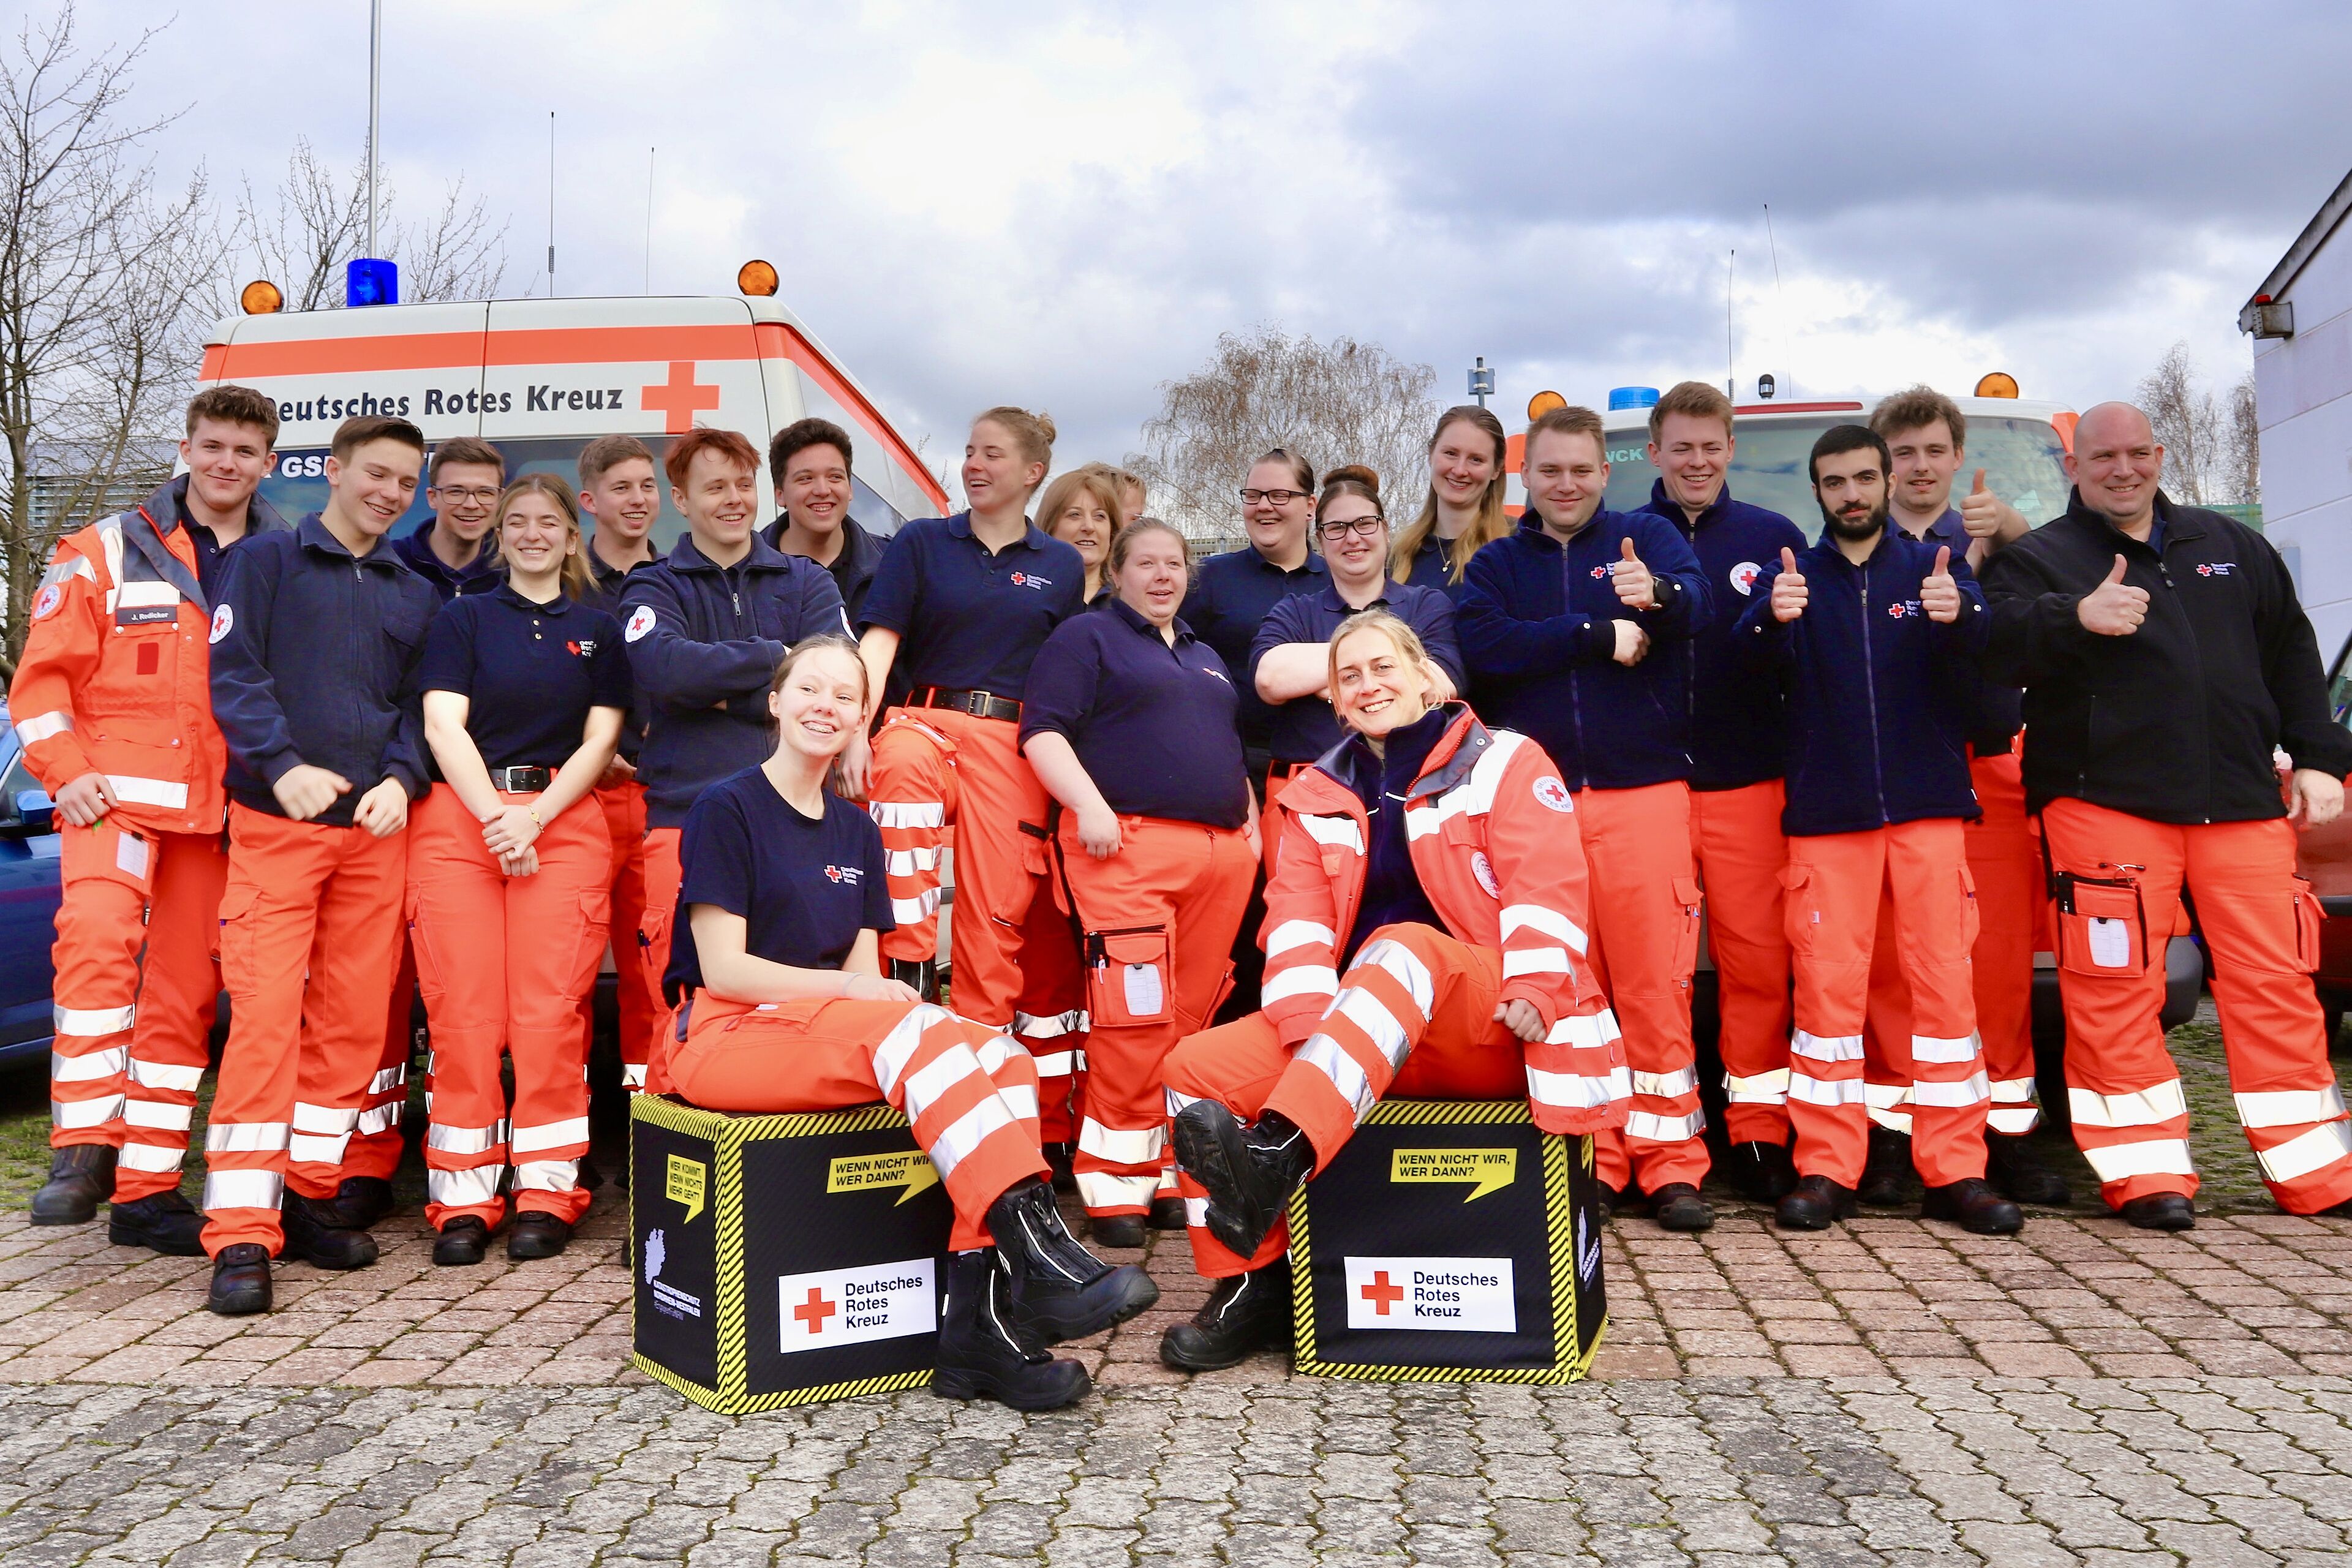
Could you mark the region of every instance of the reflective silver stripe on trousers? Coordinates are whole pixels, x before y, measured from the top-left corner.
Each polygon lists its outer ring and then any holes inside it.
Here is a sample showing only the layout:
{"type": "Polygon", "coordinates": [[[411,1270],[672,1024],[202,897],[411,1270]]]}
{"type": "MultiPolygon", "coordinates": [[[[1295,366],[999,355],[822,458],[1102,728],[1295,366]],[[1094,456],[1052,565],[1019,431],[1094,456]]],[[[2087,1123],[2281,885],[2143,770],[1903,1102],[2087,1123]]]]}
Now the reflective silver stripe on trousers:
{"type": "Polygon", "coordinates": [[[1329,1079],[1340,1097],[1349,1104],[1358,1121],[1377,1101],[1363,1068],[1328,1035],[1317,1034],[1299,1048],[1293,1059],[1316,1068],[1329,1079]]]}
{"type": "Polygon", "coordinates": [[[929,1063],[907,1074],[904,1082],[904,1111],[910,1122],[919,1121],[940,1097],[964,1080],[987,1078],[971,1047],[960,1042],[934,1056],[929,1063]]]}
{"type": "Polygon", "coordinates": [[[1799,1028],[1791,1035],[1791,1052],[1814,1060],[1830,1063],[1864,1059],[1864,1044],[1863,1036],[1822,1037],[1799,1028]]]}
{"type": "Polygon", "coordinates": [[[1016,1119],[1012,1110],[1000,1096],[992,1093],[941,1131],[928,1152],[944,1180],[988,1135],[999,1129],[1015,1125],[1016,1119]]]}
{"type": "Polygon", "coordinates": [[[121,1168],[156,1173],[176,1173],[182,1169],[184,1144],[160,1145],[127,1141],[120,1151],[119,1163],[121,1168]]]}
{"type": "Polygon", "coordinates": [[[404,1119],[404,1101],[394,1100],[363,1110],[359,1114],[354,1130],[360,1136],[379,1136],[399,1125],[404,1119]]]}
{"type": "Polygon", "coordinates": [[[404,1062],[379,1069],[373,1077],[368,1091],[371,1095],[384,1094],[405,1085],[407,1069],[404,1062]]]}
{"type": "Polygon", "coordinates": [[[1911,1052],[1915,1061],[1942,1064],[1959,1064],[1974,1059],[1980,1052],[1980,1040],[1977,1035],[1956,1038],[1915,1035],[1911,1038],[1911,1052]]]}
{"type": "Polygon", "coordinates": [[[1916,1079],[1912,1086],[1913,1100],[1916,1106],[1943,1109],[1965,1109],[1990,1099],[1990,1084],[1987,1075],[1980,1070],[1965,1079],[1955,1082],[1927,1079],[1916,1079]]]}
{"type": "Polygon", "coordinates": [[[943,1009],[928,1004],[913,1006],[874,1048],[873,1057],[878,1085],[887,1096],[893,1090],[903,1069],[916,1049],[924,1032],[934,1024],[951,1016],[943,1009]]]}
{"type": "Polygon", "coordinates": [[[215,1170],[209,1171],[204,1185],[202,1207],[209,1213],[228,1209],[278,1209],[283,1193],[283,1178],[275,1172],[257,1170],[215,1170]]]}
{"type": "Polygon", "coordinates": [[[100,1037],[131,1030],[135,1020],[135,1005],[100,1009],[78,1009],[53,1005],[53,1028],[58,1035],[82,1037],[100,1037]]]}
{"type": "Polygon", "coordinates": [[[1052,1015],[1030,1015],[1016,1011],[1013,1016],[1011,1032],[1025,1040],[1049,1038],[1070,1033],[1086,1031],[1089,1024],[1088,1013],[1083,1009],[1073,1009],[1052,1015]]]}
{"type": "Polygon", "coordinates": [[[1671,1098],[1696,1091],[1697,1085],[1696,1067],[1686,1066],[1673,1072],[1664,1074],[1638,1071],[1633,1072],[1632,1080],[1634,1093],[1652,1097],[1671,1098]]]}
{"type": "Polygon", "coordinates": [[[159,1092],[180,1093],[194,1093],[200,1087],[203,1067],[155,1062],[131,1057],[127,1062],[130,1083],[137,1087],[159,1092]]]}
{"type": "Polygon", "coordinates": [[[528,1126],[512,1126],[510,1135],[510,1147],[515,1153],[521,1154],[589,1142],[589,1121],[583,1116],[553,1123],[528,1126]]]}
{"type": "Polygon", "coordinates": [[[944,805],[937,802],[920,803],[875,802],[869,805],[868,811],[877,826],[888,828],[914,828],[939,827],[944,826],[944,805]]]}
{"type": "Polygon", "coordinates": [[[2258,1152],[2258,1158],[2267,1181],[2277,1184],[2288,1184],[2324,1169],[2352,1155],[2352,1122],[2338,1121],[2320,1124],[2274,1147],[2258,1152]]]}
{"type": "Polygon", "coordinates": [[[79,1130],[101,1126],[121,1116],[126,1098],[120,1093],[82,1100],[51,1100],[53,1125],[59,1129],[79,1130]]]}
{"type": "Polygon", "coordinates": [[[1783,1068],[1744,1078],[1727,1073],[1723,1080],[1728,1101],[1732,1103],[1779,1105],[1785,1103],[1790,1079],[1790,1069],[1783,1068]]]}
{"type": "Polygon", "coordinates": [[[1433,1005],[1433,981],[1425,964],[1408,946],[1391,938],[1370,943],[1356,959],[1356,966],[1373,964],[1391,973],[1402,985],[1419,1013],[1426,1019],[1433,1005]]]}
{"type": "Polygon", "coordinates": [[[2040,1122],[2040,1108],[2034,1101],[2035,1079],[2029,1078],[1991,1080],[1991,1104],[1988,1116],[1988,1128],[1990,1131],[2011,1135],[2020,1135],[2032,1131],[2040,1122]]]}
{"type": "Polygon", "coordinates": [[[523,1162],[514,1165],[513,1188],[518,1191],[569,1192],[577,1188],[577,1162],[575,1158],[523,1162]]]}
{"type": "Polygon", "coordinates": [[[1158,1189],[1158,1174],[1126,1175],[1097,1172],[1079,1172],[1075,1177],[1083,1206],[1094,1211],[1127,1207],[1148,1207],[1158,1189]]]}
{"type": "Polygon", "coordinates": [[[290,1129],[287,1123],[228,1123],[215,1121],[208,1124],[205,1140],[206,1153],[242,1153],[278,1152],[287,1149],[290,1129]]]}
{"type": "Polygon", "coordinates": [[[1865,1085],[1861,1079],[1825,1079],[1792,1071],[1788,1078],[1786,1099],[1821,1107],[1833,1108],[1863,1102],[1865,1085]]]}
{"type": "Polygon", "coordinates": [[[1629,1117],[1624,1130],[1626,1138],[1662,1142],[1684,1142],[1697,1137],[1706,1124],[1703,1110],[1696,1110],[1685,1116],[1669,1117],[1634,1110],[1629,1117]]]}
{"type": "Polygon", "coordinates": [[[453,1155],[479,1156],[507,1142],[507,1122],[502,1119],[486,1126],[469,1127],[434,1122],[427,1127],[427,1148],[453,1155]]]}
{"type": "Polygon", "coordinates": [[[50,1059],[50,1078],[54,1083],[89,1082],[112,1077],[124,1071],[128,1057],[128,1047],[114,1047],[76,1055],[68,1055],[53,1051],[50,1059]]]}
{"type": "Polygon", "coordinates": [[[2080,1125],[2108,1130],[2155,1125],[2189,1114],[2181,1082],[2176,1077],[2134,1093],[2103,1094],[2077,1087],[2068,1089],[2072,1121],[2080,1125]]]}
{"type": "Polygon", "coordinates": [[[1395,1020],[1377,996],[1359,987],[1350,987],[1341,992],[1325,1016],[1326,1023],[1335,1016],[1347,1018],[1357,1026],[1393,1068],[1402,1064],[1409,1050],[1405,1028],[1395,1020]]]}
{"type": "Polygon", "coordinates": [[[1167,1131],[1164,1123],[1144,1130],[1119,1130],[1107,1127],[1088,1116],[1081,1121],[1077,1143],[1079,1151],[1115,1163],[1136,1165],[1157,1163],[1165,1146],[1167,1131]]]}
{"type": "Polygon", "coordinates": [[[454,1170],[427,1168],[428,1197],[433,1203],[446,1206],[478,1206],[487,1205],[496,1197],[499,1180],[504,1169],[502,1165],[490,1164],[454,1170]]]}
{"type": "Polygon", "coordinates": [[[2233,1096],[2242,1125],[2247,1128],[2265,1128],[2342,1120],[2347,1113],[2339,1086],[2331,1083],[2323,1089],[2278,1090],[2239,1093],[2233,1096]]]}
{"type": "Polygon", "coordinates": [[[2125,1180],[2137,1176],[2158,1174],[2189,1175],[2195,1173],[2187,1142],[2179,1139],[2154,1139],[2102,1146],[2086,1146],[2081,1151],[2102,1184],[2125,1180]]]}
{"type": "Polygon", "coordinates": [[[122,1116],[128,1126],[185,1133],[191,1126],[194,1106],[189,1104],[151,1100],[127,1096],[122,1116]]]}
{"type": "Polygon", "coordinates": [[[915,900],[892,899],[891,903],[893,918],[902,924],[910,924],[920,921],[935,913],[940,904],[940,890],[935,888],[925,890],[915,900]]]}

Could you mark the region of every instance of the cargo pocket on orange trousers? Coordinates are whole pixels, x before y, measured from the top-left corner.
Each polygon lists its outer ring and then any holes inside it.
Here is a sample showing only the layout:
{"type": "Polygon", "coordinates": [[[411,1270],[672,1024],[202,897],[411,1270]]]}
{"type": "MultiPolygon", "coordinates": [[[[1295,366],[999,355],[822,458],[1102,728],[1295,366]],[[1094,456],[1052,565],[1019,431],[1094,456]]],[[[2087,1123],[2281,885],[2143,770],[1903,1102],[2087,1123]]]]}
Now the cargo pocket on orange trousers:
{"type": "Polygon", "coordinates": [[[234,997],[253,994],[258,978],[254,966],[254,911],[261,895],[258,887],[230,885],[225,891],[219,907],[216,951],[222,972],[224,988],[234,997]]]}
{"type": "Polygon", "coordinates": [[[1703,899],[1699,884],[1694,877],[1675,877],[1671,883],[1673,898],[1682,911],[1675,927],[1673,973],[1677,985],[1686,990],[1691,986],[1702,931],[1703,915],[1703,899]]]}
{"type": "Polygon", "coordinates": [[[1981,910],[1971,868],[1964,863],[1958,868],[1960,900],[1961,953],[1971,952],[1980,931],[1981,910]]]}
{"type": "Polygon", "coordinates": [[[573,1000],[588,994],[595,981],[608,945],[611,900],[609,887],[598,886],[584,890],[581,897],[581,936],[580,948],[569,994],[573,1000]]]}
{"type": "Polygon", "coordinates": [[[1087,973],[1089,1006],[1094,1028],[1163,1024],[1171,1015],[1169,935],[1163,925],[1086,933],[1084,955],[1087,973]]]}
{"type": "Polygon", "coordinates": [[[2322,959],[2325,911],[2310,880],[2297,875],[2293,879],[2296,921],[2296,961],[2299,968],[2305,973],[2316,972],[2322,959]]]}
{"type": "Polygon", "coordinates": [[[2143,905],[2137,882],[2127,878],[2102,879],[2061,872],[2057,878],[2058,956],[2061,969],[2091,977],[2132,975],[2146,972],[2147,942],[2143,905]]]}
{"type": "Polygon", "coordinates": [[[1810,955],[1813,952],[1821,917],[1811,893],[1812,868],[1792,863],[1782,867],[1777,876],[1784,890],[1784,930],[1793,952],[1810,955]]]}
{"type": "Polygon", "coordinates": [[[414,958],[418,993],[424,1004],[428,1021],[445,1015],[446,997],[446,971],[438,959],[430,921],[421,918],[422,890],[412,883],[405,895],[404,916],[406,936],[414,958]]]}

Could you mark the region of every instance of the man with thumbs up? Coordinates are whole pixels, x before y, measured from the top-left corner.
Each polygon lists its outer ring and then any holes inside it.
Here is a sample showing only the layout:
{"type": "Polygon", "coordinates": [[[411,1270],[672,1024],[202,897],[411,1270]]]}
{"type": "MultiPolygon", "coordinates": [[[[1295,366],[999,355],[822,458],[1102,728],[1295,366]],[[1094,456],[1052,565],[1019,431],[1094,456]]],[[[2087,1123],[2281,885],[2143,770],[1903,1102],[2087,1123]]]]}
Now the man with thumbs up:
{"type": "MultiPolygon", "coordinates": [[[[1971,953],[1972,988],[1992,1095],[1988,1125],[1988,1180],[2014,1201],[2061,1205],[2071,1198],[2066,1181],[2031,1154],[2025,1137],[2039,1124],[2032,1021],[2033,954],[2048,947],[2040,844],[2028,816],[2015,742],[2021,722],[2018,689],[1979,679],[1969,705],[1966,734],[1970,778],[1984,815],[1966,827],[1967,855],[1982,921],[1971,953]]],[[[1967,495],[1955,497],[1956,479],[1967,470],[1967,421],[1953,400],[1922,384],[1883,399],[1869,420],[1890,451],[1890,522],[1910,537],[1949,548],[1979,573],[1990,553],[2026,532],[2026,520],[1990,492],[1983,468],[1975,468],[1967,495]]],[[[1871,1122],[1869,1155],[1858,1196],[1864,1205],[1900,1204],[1911,1169],[1911,1011],[1907,984],[1887,942],[1881,942],[1874,960],[1865,1049],[1865,1099],[1871,1122]]],[[[1892,912],[1882,909],[1882,935],[1892,912]]]]}
{"type": "Polygon", "coordinates": [[[2141,410],[2108,402],[2083,415],[2066,466],[2074,487],[2065,513],[1994,555],[1987,574],[1994,622],[1987,659],[1992,675],[2024,684],[2024,788],[2043,820],[2068,1041],[2065,1066],[2075,1136],[2110,1206],[2141,1227],[2182,1230],[2195,1224],[2186,1100],[2158,1020],[2164,984],[2161,956],[2185,885],[2207,943],[2236,1109],[2275,1203],[2292,1215],[2336,1210],[2352,1199],[2352,1126],[2328,1059],[2324,1021],[2309,976],[2317,958],[2321,913],[2309,884],[2295,876],[2295,831],[2340,814],[2352,740],[2332,719],[2315,637],[2284,561],[2260,534],[2216,512],[2177,505],[2158,488],[2165,453],[2141,410]],[[2294,768],[2284,791],[2273,758],[2283,748],[2294,768]]]}
{"type": "Polygon", "coordinates": [[[1887,525],[1887,446],[1869,428],[1846,424],[1825,432],[1811,448],[1811,481],[1827,526],[1820,543],[1801,552],[1786,550],[1737,628],[1759,661],[1789,674],[1786,916],[1797,987],[1789,1097],[1798,1183],[1776,1211],[1782,1228],[1822,1229],[1851,1212],[1865,1159],[1863,1027],[1883,897],[1892,902],[1892,932],[1914,1003],[1913,1156],[1927,1188],[1922,1213],[1985,1235],[2019,1230],[2021,1213],[1984,1181],[1989,1086],[1977,1037],[1969,956],[1978,921],[1965,858],[1963,823],[1979,812],[1960,749],[1977,656],[1989,621],[1979,589],[1950,545],[1917,542],[1887,525]]]}

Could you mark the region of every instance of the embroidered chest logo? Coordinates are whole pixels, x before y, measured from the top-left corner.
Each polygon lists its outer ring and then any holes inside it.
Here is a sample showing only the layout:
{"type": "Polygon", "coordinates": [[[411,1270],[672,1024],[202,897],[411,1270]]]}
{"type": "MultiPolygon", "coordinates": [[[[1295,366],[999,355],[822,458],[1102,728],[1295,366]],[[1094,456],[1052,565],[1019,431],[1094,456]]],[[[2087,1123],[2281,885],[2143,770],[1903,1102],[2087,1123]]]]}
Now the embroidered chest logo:
{"type": "Polygon", "coordinates": [[[1008,580],[1013,585],[1039,590],[1052,586],[1051,580],[1032,573],[1015,571],[1009,575],[1008,580]]]}
{"type": "Polygon", "coordinates": [[[625,629],[625,640],[633,643],[640,639],[653,629],[657,617],[653,608],[648,605],[639,605],[632,614],[625,629]]]}
{"type": "Polygon", "coordinates": [[[216,644],[223,640],[232,630],[234,624],[233,606],[224,602],[216,609],[213,616],[208,639],[210,643],[216,644]]]}
{"type": "Polygon", "coordinates": [[[1743,597],[1751,595],[1754,584],[1761,574],[1761,567],[1755,562],[1743,561],[1731,568],[1727,575],[1729,585],[1743,597]]]}
{"type": "Polygon", "coordinates": [[[55,612],[61,603],[62,594],[59,586],[53,584],[40,589],[34,601],[32,618],[37,620],[45,618],[55,612]]]}
{"type": "Polygon", "coordinates": [[[598,644],[593,639],[568,641],[565,646],[568,651],[573,655],[583,658],[593,657],[598,644]]]}
{"type": "Polygon", "coordinates": [[[2199,576],[2231,576],[2233,573],[2234,563],[2227,562],[2199,563],[2195,569],[2199,576]]]}
{"type": "Polygon", "coordinates": [[[1480,887],[1491,897],[1500,898],[1499,885],[1488,857],[1482,851],[1474,851],[1471,859],[1471,869],[1480,887]]]}
{"type": "Polygon", "coordinates": [[[1894,601],[1887,605],[1887,613],[1891,618],[1917,617],[1923,613],[1918,600],[1894,601]]]}
{"type": "Polygon", "coordinates": [[[1533,795],[1538,803],[1552,811],[1564,814],[1572,813],[1574,808],[1572,796],[1561,779],[1554,775],[1544,775],[1537,780],[1532,787],[1533,795]]]}
{"type": "Polygon", "coordinates": [[[857,867],[845,867],[829,864],[824,868],[824,873],[828,880],[842,886],[854,887],[860,885],[865,868],[857,867]]]}
{"type": "Polygon", "coordinates": [[[1591,567],[1589,575],[1595,580],[1607,578],[1610,574],[1610,567],[1604,563],[1591,567]]]}

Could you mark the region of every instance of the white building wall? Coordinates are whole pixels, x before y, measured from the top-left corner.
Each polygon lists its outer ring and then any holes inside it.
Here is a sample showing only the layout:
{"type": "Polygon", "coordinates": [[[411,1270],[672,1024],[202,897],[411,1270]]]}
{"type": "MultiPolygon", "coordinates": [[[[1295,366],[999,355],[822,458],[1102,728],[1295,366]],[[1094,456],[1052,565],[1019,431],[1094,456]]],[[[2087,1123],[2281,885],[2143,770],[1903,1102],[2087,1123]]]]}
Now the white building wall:
{"type": "Polygon", "coordinates": [[[2254,342],[2258,415],[2262,428],[2263,506],[2266,534],[2297,568],[2301,596],[2317,632],[2323,661],[2331,660],[2352,629],[2352,222],[2347,222],[2320,247],[2282,297],[2294,306],[2295,336],[2254,342]]]}

